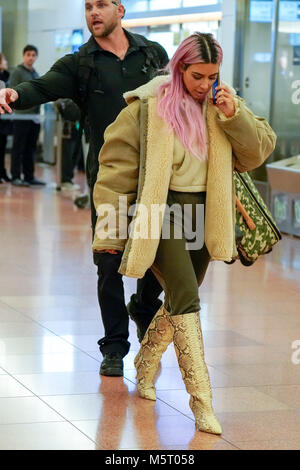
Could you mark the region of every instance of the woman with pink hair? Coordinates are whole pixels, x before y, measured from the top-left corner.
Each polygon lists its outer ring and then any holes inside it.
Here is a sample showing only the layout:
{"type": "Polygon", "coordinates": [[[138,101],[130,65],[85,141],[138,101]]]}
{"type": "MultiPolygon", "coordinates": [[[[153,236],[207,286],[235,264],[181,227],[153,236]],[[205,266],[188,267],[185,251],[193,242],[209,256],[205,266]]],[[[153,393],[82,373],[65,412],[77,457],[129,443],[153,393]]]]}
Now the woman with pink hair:
{"type": "Polygon", "coordinates": [[[212,99],[211,90],[218,80],[223,54],[220,46],[211,34],[196,33],[182,42],[168,66],[169,75],[157,77],[147,84],[124,95],[128,105],[106,131],[104,144],[99,157],[101,168],[94,191],[94,199],[98,217],[93,246],[95,252],[105,252],[105,256],[114,256],[118,250],[124,251],[118,273],[140,279],[150,266],[165,291],[165,302],[156,314],[146,332],[135,360],[138,393],[142,398],[156,400],[155,378],[162,354],[173,341],[184,383],[190,396],[190,406],[194,415],[197,430],[221,435],[222,430],[212,406],[212,395],[208,371],[205,363],[203,343],[199,314],[200,308],[199,289],[211,260],[229,261],[237,256],[235,240],[235,199],[232,170],[248,171],[262,164],[274,149],[276,137],[266,120],[255,116],[231,88],[222,83],[216,87],[216,96],[212,99]],[[124,231],[124,221],[131,221],[129,233],[124,231]],[[119,220],[118,226],[109,224],[113,220],[119,220]],[[163,210],[157,218],[157,207],[163,210]]]}

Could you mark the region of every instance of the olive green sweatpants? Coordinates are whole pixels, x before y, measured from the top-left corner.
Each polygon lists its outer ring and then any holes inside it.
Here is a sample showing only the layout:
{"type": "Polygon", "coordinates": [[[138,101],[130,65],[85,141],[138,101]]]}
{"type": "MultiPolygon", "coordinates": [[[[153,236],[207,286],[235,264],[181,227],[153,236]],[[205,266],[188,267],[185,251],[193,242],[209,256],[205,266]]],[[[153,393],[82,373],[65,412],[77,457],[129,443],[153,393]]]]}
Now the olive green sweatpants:
{"type": "Polygon", "coordinates": [[[169,207],[176,203],[178,209],[183,215],[182,220],[171,213],[165,217],[164,226],[169,223],[170,229],[170,236],[161,237],[155,260],[152,269],[157,278],[161,284],[165,292],[165,307],[171,315],[177,315],[196,312],[200,310],[200,303],[198,291],[199,287],[202,283],[209,264],[210,257],[205,245],[196,247],[200,244],[191,243],[187,234],[186,226],[190,226],[193,232],[197,233],[197,237],[204,239],[204,213],[206,192],[197,193],[177,192],[169,190],[167,203],[169,207]],[[184,220],[190,220],[190,223],[184,223],[184,220]],[[183,217],[185,213],[188,217],[183,217]]]}

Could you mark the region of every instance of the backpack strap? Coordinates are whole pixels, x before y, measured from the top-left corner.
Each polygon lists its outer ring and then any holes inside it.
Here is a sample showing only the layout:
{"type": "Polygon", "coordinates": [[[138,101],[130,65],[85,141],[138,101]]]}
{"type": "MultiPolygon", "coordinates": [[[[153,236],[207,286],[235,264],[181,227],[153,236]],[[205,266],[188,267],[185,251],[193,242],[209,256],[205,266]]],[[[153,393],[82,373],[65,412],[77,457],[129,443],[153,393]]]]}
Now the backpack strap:
{"type": "Polygon", "coordinates": [[[81,145],[81,141],[82,137],[84,131],[88,132],[89,125],[87,115],[87,101],[89,89],[90,84],[92,75],[95,71],[94,56],[93,54],[87,54],[85,47],[84,46],[79,49],[79,60],[77,72],[77,77],[78,89],[80,113],[79,131],[73,154],[73,158],[77,156],[81,145]]]}
{"type": "Polygon", "coordinates": [[[90,82],[91,76],[95,69],[94,58],[93,54],[87,54],[85,49],[83,46],[79,51],[79,61],[77,74],[78,84],[78,90],[80,101],[80,106],[82,110],[85,108],[87,100],[88,89],[90,82]]]}
{"type": "Polygon", "coordinates": [[[145,62],[144,66],[142,70],[143,73],[147,74],[150,67],[155,68],[153,69],[157,70],[161,67],[160,58],[157,51],[155,47],[153,46],[147,45],[149,46],[145,46],[141,47],[141,49],[145,55],[145,62]]]}

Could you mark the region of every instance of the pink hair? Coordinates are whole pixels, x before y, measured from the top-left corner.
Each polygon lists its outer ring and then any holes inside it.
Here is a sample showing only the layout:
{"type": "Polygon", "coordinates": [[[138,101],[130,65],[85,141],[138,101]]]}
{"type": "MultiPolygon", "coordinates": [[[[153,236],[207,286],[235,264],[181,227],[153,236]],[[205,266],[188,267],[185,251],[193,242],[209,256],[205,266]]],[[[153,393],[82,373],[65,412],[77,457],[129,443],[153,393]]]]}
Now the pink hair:
{"type": "Polygon", "coordinates": [[[189,65],[199,63],[208,63],[221,64],[223,57],[223,53],[221,47],[211,34],[195,33],[182,42],[168,65],[166,70],[171,74],[171,79],[159,87],[158,94],[158,114],[173,130],[187,149],[198,158],[205,160],[207,152],[206,131],[206,125],[199,104],[185,89],[180,65],[189,65]]]}

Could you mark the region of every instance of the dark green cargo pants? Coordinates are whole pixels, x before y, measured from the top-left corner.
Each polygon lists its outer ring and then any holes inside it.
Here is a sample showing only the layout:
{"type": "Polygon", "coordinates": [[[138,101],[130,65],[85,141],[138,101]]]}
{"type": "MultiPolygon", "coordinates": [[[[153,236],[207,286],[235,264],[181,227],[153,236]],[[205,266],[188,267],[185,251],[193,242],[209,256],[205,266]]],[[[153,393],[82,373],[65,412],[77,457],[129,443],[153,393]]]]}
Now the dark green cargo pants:
{"type": "Polygon", "coordinates": [[[187,216],[182,218],[174,216],[172,210],[169,216],[165,216],[164,227],[169,223],[170,229],[170,237],[165,230],[166,238],[161,238],[154,263],[152,269],[165,291],[165,306],[171,315],[177,315],[196,312],[200,310],[200,303],[198,291],[199,287],[202,283],[207,270],[210,258],[205,244],[198,246],[200,244],[193,241],[191,242],[186,229],[188,225],[196,235],[198,239],[204,239],[204,215],[206,192],[196,193],[177,192],[169,190],[167,203],[169,207],[176,203],[178,211],[187,216]],[[187,222],[184,224],[185,218],[187,222]]]}

